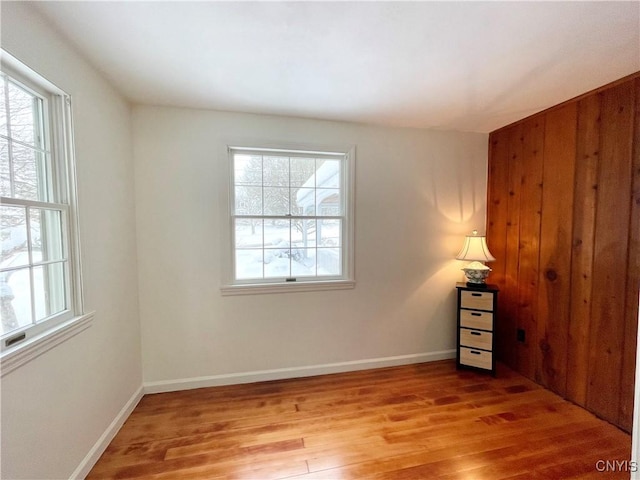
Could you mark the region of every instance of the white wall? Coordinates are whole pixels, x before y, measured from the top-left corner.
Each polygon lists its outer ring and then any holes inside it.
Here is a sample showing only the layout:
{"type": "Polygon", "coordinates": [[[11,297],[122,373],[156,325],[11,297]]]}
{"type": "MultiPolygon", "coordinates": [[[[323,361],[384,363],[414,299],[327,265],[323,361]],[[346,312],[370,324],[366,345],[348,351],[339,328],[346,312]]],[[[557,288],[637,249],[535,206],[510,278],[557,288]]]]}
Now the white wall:
{"type": "Polygon", "coordinates": [[[130,106],[49,27],[27,2],[2,2],[1,46],[73,96],[80,214],[80,229],[86,311],[96,311],[93,325],[78,335],[2,378],[1,474],[3,478],[69,478],[123,407],[137,392],[142,382],[140,348],[140,333],[137,306],[136,250],[130,106]]]}
{"type": "Polygon", "coordinates": [[[400,356],[399,362],[450,357],[455,344],[455,282],[461,280],[461,262],[452,259],[463,244],[463,236],[474,228],[484,231],[487,157],[487,135],[386,128],[344,123],[173,108],[136,106],[133,114],[140,302],[143,345],[143,366],[145,385],[154,391],[327,371],[305,367],[334,364],[333,369],[346,369],[386,364],[368,361],[400,356]],[[269,143],[280,142],[320,145],[356,145],[356,286],[354,290],[224,297],[220,295],[222,255],[220,229],[229,220],[221,209],[220,176],[225,170],[227,141],[237,142],[243,139],[269,143]]]}

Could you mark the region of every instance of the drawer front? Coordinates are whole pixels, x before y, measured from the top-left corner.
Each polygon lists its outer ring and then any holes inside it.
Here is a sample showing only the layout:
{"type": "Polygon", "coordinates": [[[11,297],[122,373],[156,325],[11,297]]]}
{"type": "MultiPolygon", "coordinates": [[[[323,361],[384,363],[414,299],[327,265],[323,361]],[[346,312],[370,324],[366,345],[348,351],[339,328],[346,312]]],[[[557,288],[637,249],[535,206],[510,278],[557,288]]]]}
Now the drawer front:
{"type": "Polygon", "coordinates": [[[492,350],[492,340],[493,334],[489,332],[475,330],[471,330],[462,328],[460,330],[460,344],[468,347],[484,349],[485,350],[492,350]]]}
{"type": "Polygon", "coordinates": [[[471,348],[460,347],[460,364],[465,365],[491,370],[492,368],[492,353],[479,350],[469,349],[471,348]]]}
{"type": "Polygon", "coordinates": [[[493,311],[494,293],[492,292],[484,292],[463,290],[461,293],[461,308],[473,309],[477,309],[489,311],[493,311]]]}
{"type": "Polygon", "coordinates": [[[493,313],[489,312],[485,312],[465,310],[460,310],[460,326],[475,329],[486,330],[493,331],[493,313]]]}

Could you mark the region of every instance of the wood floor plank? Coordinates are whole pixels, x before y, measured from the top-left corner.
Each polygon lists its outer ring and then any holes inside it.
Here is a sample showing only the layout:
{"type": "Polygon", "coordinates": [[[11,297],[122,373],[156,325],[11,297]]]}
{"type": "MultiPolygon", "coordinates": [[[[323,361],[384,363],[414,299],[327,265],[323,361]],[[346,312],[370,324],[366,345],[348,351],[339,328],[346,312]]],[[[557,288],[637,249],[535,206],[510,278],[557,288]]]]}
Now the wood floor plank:
{"type": "Polygon", "coordinates": [[[91,471],[89,479],[201,479],[224,480],[337,479],[444,479],[473,478],[477,480],[564,478],[617,478],[610,472],[596,472],[597,460],[629,461],[631,441],[628,434],[500,365],[496,378],[467,371],[456,371],[453,361],[431,363],[290,380],[219,387],[145,396],[91,471]]]}

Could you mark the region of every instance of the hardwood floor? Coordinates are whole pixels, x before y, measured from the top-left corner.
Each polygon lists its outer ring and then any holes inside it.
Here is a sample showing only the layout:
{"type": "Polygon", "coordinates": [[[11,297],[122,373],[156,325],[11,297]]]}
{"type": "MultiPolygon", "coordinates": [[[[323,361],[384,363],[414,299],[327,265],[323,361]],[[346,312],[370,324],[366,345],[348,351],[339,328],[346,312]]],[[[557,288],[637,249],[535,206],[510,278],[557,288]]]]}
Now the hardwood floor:
{"type": "Polygon", "coordinates": [[[431,363],[299,379],[201,389],[145,396],[90,473],[88,478],[219,479],[442,479],[498,480],[502,479],[629,478],[631,439],[627,434],[504,367],[498,369],[497,378],[469,372],[457,372],[453,361],[431,363]]]}

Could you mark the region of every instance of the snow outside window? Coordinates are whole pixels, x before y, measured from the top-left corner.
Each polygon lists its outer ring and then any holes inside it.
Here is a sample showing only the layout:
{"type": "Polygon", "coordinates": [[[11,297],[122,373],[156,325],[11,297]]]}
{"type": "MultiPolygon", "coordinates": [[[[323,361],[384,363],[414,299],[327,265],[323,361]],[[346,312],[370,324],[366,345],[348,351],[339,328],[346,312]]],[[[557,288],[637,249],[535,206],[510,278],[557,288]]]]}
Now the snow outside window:
{"type": "Polygon", "coordinates": [[[351,280],[352,274],[350,247],[352,243],[352,224],[349,163],[353,153],[310,152],[285,150],[230,148],[232,182],[231,203],[231,226],[233,265],[232,285],[261,284],[292,284],[351,280]]]}
{"type": "Polygon", "coordinates": [[[1,317],[0,330],[3,351],[82,313],[79,297],[79,268],[77,264],[77,243],[71,233],[73,213],[73,184],[71,154],[70,110],[68,97],[15,59],[8,65],[9,56],[3,52],[3,62],[0,74],[0,204],[1,226],[0,288],[1,317]]]}

